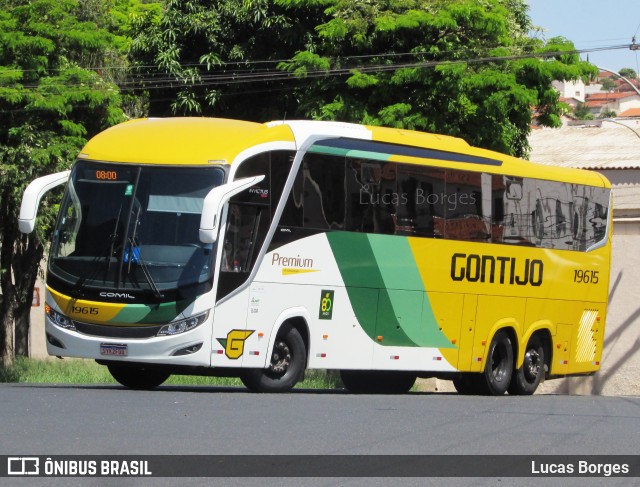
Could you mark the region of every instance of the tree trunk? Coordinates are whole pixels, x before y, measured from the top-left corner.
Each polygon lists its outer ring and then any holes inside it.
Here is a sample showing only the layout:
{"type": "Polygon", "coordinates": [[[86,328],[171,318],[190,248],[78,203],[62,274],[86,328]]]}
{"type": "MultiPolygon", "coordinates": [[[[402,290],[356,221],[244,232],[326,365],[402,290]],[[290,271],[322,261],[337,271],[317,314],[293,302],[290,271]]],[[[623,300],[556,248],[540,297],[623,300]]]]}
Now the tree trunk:
{"type": "Polygon", "coordinates": [[[31,302],[30,300],[27,306],[20,302],[16,309],[14,317],[15,349],[15,355],[27,357],[29,356],[29,338],[30,320],[31,302]]]}
{"type": "Polygon", "coordinates": [[[9,199],[8,194],[4,192],[0,209],[0,217],[3,221],[2,230],[0,237],[0,288],[3,298],[0,307],[0,352],[3,365],[11,365],[16,355],[28,355],[28,339],[31,307],[33,292],[39,266],[43,256],[44,248],[39,242],[35,233],[28,236],[20,234],[15,216],[11,212],[12,205],[7,203],[9,199]]]}
{"type": "Polygon", "coordinates": [[[12,365],[15,356],[14,351],[14,333],[13,314],[11,311],[11,307],[6,304],[9,300],[3,295],[2,303],[0,306],[0,316],[1,320],[0,329],[0,352],[2,360],[2,366],[6,368],[12,365]]]}
{"type": "Polygon", "coordinates": [[[13,314],[15,322],[15,356],[29,356],[29,338],[30,316],[34,288],[39,268],[43,255],[43,247],[38,241],[35,235],[26,236],[20,235],[18,241],[12,264],[14,279],[15,293],[17,297],[13,314]]]}

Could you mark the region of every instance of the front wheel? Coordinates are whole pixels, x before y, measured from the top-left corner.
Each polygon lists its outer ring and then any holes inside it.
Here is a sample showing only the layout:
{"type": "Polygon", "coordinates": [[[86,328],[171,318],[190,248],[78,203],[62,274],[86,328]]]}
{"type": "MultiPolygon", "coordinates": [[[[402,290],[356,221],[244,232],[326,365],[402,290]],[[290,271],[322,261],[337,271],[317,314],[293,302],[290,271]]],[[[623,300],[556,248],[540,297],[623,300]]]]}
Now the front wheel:
{"type": "Polygon", "coordinates": [[[146,368],[143,366],[133,366],[107,365],[108,369],[113,378],[122,385],[128,388],[139,390],[150,390],[162,384],[170,377],[170,373],[158,369],[150,368],[146,368]]]}
{"type": "Polygon", "coordinates": [[[544,375],[544,366],[545,362],[544,347],[538,336],[534,336],[528,341],[522,366],[515,371],[508,390],[510,394],[519,395],[530,395],[534,393],[541,381],[544,375]]]}
{"type": "Polygon", "coordinates": [[[499,330],[494,336],[491,342],[486,361],[484,373],[484,384],[486,391],[489,395],[503,395],[507,390],[510,384],[512,378],[514,363],[513,349],[511,339],[505,330],[499,330]]]}
{"type": "Polygon", "coordinates": [[[306,349],[304,341],[296,328],[286,322],[281,328],[277,335],[268,368],[264,369],[248,369],[243,372],[240,378],[245,386],[253,392],[286,392],[292,389],[303,378],[306,365],[306,349]]]}

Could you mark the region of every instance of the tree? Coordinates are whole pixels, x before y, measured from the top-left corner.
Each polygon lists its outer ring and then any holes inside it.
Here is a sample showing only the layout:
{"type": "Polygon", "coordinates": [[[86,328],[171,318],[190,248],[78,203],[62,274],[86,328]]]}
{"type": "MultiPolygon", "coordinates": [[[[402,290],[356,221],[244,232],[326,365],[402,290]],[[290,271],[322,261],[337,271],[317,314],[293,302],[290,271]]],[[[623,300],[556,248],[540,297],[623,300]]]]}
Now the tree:
{"type": "Polygon", "coordinates": [[[614,110],[610,109],[604,109],[598,116],[598,118],[602,119],[609,118],[613,118],[617,116],[617,114],[614,110]]]}
{"type": "Polygon", "coordinates": [[[619,74],[624,77],[630,80],[634,80],[638,77],[636,71],[631,68],[623,68],[619,70],[619,74]]]}
{"type": "Polygon", "coordinates": [[[0,284],[2,299],[0,306],[0,355],[5,366],[11,363],[15,354],[27,355],[29,315],[34,285],[55,210],[55,199],[45,199],[36,232],[28,237],[18,232],[17,215],[23,190],[29,182],[40,176],[68,168],[87,138],[110,125],[122,120],[121,100],[117,87],[99,73],[98,67],[108,59],[122,58],[117,51],[125,45],[124,39],[109,32],[107,14],[101,2],[66,0],[0,0],[0,284]]]}
{"type": "Polygon", "coordinates": [[[156,70],[144,76],[151,80],[169,76],[178,88],[158,90],[158,84],[149,83],[151,112],[158,115],[194,113],[220,115],[262,121],[286,116],[329,120],[341,120],[424,130],[463,137],[472,144],[525,157],[534,106],[540,125],[558,126],[564,108],[551,84],[554,79],[579,79],[598,72],[596,68],[579,60],[572,43],[559,37],[545,43],[527,36],[531,26],[524,0],[402,0],[274,0],[228,0],[211,7],[204,0],[171,1],[157,25],[138,29],[132,52],[139,64],[155,64],[156,70]]]}
{"type": "Polygon", "coordinates": [[[138,17],[132,28],[134,38],[130,54],[138,81],[137,89],[146,89],[150,100],[149,116],[186,115],[223,115],[252,120],[278,118],[295,114],[296,101],[291,92],[293,83],[276,80],[281,73],[274,72],[277,62],[288,59],[301,49],[312,48],[315,27],[324,15],[324,5],[332,0],[224,0],[216,3],[203,0],[168,0],[162,16],[148,15],[138,17]]]}
{"type": "Polygon", "coordinates": [[[579,102],[576,107],[574,112],[574,116],[579,120],[594,120],[594,115],[589,109],[586,103],[581,103],[579,102]]]}
{"type": "Polygon", "coordinates": [[[611,78],[607,77],[600,79],[601,87],[601,91],[605,91],[610,92],[614,91],[617,87],[618,86],[615,81],[611,78]]]}

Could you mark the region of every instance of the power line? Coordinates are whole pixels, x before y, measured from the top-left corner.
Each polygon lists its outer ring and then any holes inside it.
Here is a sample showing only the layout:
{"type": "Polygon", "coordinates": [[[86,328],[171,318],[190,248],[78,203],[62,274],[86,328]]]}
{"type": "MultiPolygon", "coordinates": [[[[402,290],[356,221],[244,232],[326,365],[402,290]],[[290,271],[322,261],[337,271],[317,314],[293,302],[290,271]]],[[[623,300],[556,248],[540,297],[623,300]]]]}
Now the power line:
{"type": "MultiPolygon", "coordinates": [[[[190,82],[186,75],[179,79],[179,74],[161,72],[141,77],[133,75],[130,79],[114,83],[118,85],[121,91],[135,91],[156,89],[177,88],[188,86],[208,86],[237,85],[245,83],[285,81],[290,80],[310,79],[324,77],[336,77],[350,75],[355,71],[366,74],[393,71],[401,69],[421,68],[428,68],[447,65],[464,64],[481,64],[539,58],[543,59],[567,55],[574,55],[592,52],[623,49],[629,49],[628,43],[623,45],[605,46],[595,48],[495,56],[490,56],[466,59],[439,61],[421,61],[398,63],[374,64],[370,65],[362,64],[354,64],[350,66],[322,69],[310,70],[301,75],[294,72],[279,69],[247,70],[233,70],[229,72],[206,74],[197,74],[190,82]]],[[[416,53],[399,53],[395,54],[379,54],[363,56],[346,57],[341,60],[364,58],[380,58],[410,55],[416,55],[416,53]]],[[[73,87],[73,84],[51,84],[48,88],[73,87]]],[[[40,85],[23,85],[27,89],[36,89],[40,85]]],[[[277,61],[255,61],[255,63],[274,63],[277,61]]],[[[77,84],[84,89],[90,89],[84,84],[77,84]]],[[[183,66],[196,66],[194,63],[183,66]]]]}

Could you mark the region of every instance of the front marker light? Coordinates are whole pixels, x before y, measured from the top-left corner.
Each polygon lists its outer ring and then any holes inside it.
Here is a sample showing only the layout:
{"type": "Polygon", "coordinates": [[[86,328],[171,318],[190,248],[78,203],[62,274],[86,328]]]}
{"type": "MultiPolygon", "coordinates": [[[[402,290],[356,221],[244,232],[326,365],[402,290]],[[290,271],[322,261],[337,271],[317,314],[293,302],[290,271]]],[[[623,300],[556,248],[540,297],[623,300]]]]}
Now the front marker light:
{"type": "Polygon", "coordinates": [[[186,319],[173,322],[161,327],[156,336],[171,336],[183,333],[193,329],[205,322],[208,316],[209,312],[206,312],[186,319]]]}
{"type": "Polygon", "coordinates": [[[45,312],[46,314],[54,324],[62,328],[75,331],[76,329],[75,323],[72,320],[58,312],[52,309],[50,305],[45,304],[45,312]]]}

